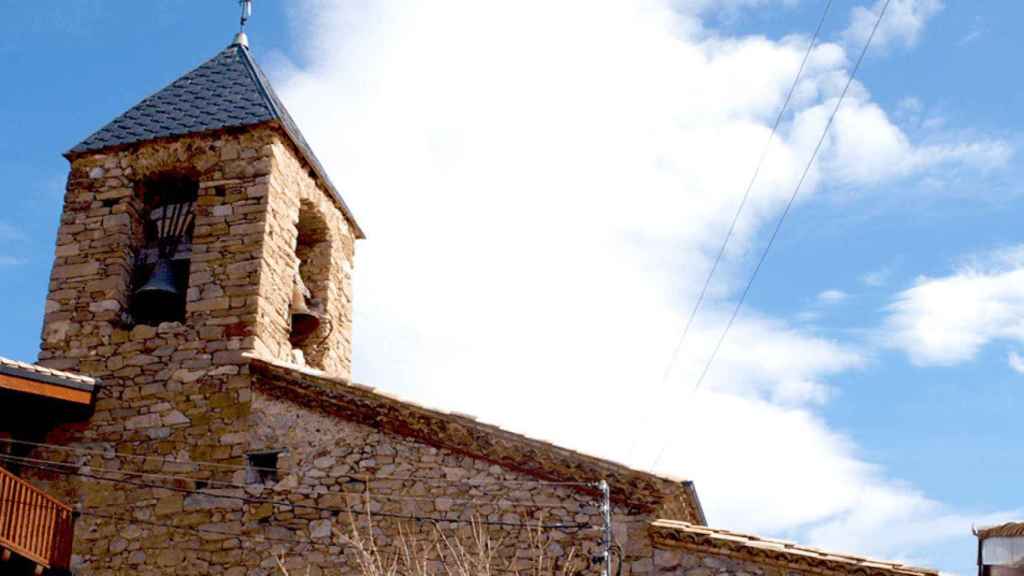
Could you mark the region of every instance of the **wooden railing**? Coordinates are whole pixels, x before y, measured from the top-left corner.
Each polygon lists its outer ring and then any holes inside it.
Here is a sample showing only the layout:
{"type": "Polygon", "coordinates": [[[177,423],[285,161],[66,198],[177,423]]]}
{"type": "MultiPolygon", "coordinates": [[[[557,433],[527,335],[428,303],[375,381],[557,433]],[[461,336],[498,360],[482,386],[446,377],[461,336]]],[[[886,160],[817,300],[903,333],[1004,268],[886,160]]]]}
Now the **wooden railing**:
{"type": "Polygon", "coordinates": [[[71,508],[38,489],[4,469],[0,467],[0,548],[6,548],[44,567],[62,569],[69,568],[73,536],[73,517],[71,508]]]}

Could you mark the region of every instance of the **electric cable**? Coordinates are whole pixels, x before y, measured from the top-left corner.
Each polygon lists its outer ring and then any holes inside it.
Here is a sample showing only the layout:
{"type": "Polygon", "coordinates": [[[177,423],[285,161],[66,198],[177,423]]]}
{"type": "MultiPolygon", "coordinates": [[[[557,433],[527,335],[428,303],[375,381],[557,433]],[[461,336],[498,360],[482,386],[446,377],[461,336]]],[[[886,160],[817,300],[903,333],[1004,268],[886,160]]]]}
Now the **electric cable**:
{"type": "MultiPolygon", "coordinates": [[[[322,542],[310,539],[293,539],[252,534],[246,534],[204,527],[184,526],[97,512],[93,509],[77,510],[73,513],[82,516],[107,520],[125,525],[140,525],[199,535],[201,537],[212,535],[228,537],[252,544],[261,544],[272,543],[302,546],[319,547],[328,551],[332,548],[351,547],[350,543],[334,541],[322,542]]],[[[146,551],[170,550],[178,550],[204,554],[225,553],[224,548],[207,549],[184,546],[175,542],[173,546],[145,548],[146,551]]],[[[12,511],[23,508],[49,509],[48,506],[9,499],[0,499],[0,503],[13,504],[12,511]]],[[[436,542],[436,539],[401,536],[399,542],[410,543],[436,542]]],[[[518,573],[518,572],[496,568],[491,569],[499,572],[518,573]]],[[[332,564],[341,565],[340,561],[333,561],[332,564]]]]}
{"type": "MultiPolygon", "coordinates": [[[[52,465],[78,469],[87,468],[91,471],[180,482],[203,483],[210,486],[248,490],[252,489],[254,484],[246,484],[187,476],[120,469],[115,469],[63,461],[0,454],[0,460],[21,464],[31,463],[45,465],[52,465]]],[[[452,503],[475,505],[493,505],[508,504],[533,508],[566,509],[565,505],[559,505],[524,502],[509,499],[499,500],[465,499],[450,498],[452,503]]],[[[423,502],[434,502],[437,498],[400,495],[382,494],[374,494],[375,498],[404,501],[423,502]]],[[[289,490],[293,494],[315,498],[322,495],[298,490],[289,490]]],[[[348,495],[358,494],[354,492],[341,492],[348,495]]]]}
{"type": "Polygon", "coordinates": [[[251,504],[267,504],[294,509],[304,509],[329,512],[333,514],[352,513],[361,515],[439,523],[466,523],[493,526],[554,530],[575,529],[596,529],[592,525],[581,523],[564,523],[531,525],[526,523],[501,521],[454,519],[439,517],[401,514],[386,512],[374,512],[321,506],[278,500],[226,494],[217,494],[191,489],[108,477],[89,473],[62,469],[68,464],[52,461],[48,464],[38,464],[18,462],[17,457],[0,456],[0,460],[17,463],[30,468],[52,472],[66,476],[82,477],[110,483],[163,490],[212,498],[233,500],[251,504]]]}
{"type": "Polygon", "coordinates": [[[678,355],[695,318],[705,299],[707,291],[735,231],[736,226],[748,200],[781,122],[787,110],[804,71],[809,58],[815,47],[827,15],[832,4],[832,0],[828,0],[825,5],[819,21],[796,74],[776,117],[767,140],[764,145],[752,176],[748,183],[725,236],[697,298],[676,344],[662,378],[662,386],[667,382],[678,355]]]}
{"type": "MultiPolygon", "coordinates": [[[[824,142],[827,135],[871,44],[891,0],[886,0],[879,13],[874,25],[840,94],[817,143],[782,213],[779,218],[759,259],[745,287],[735,305],[731,315],[713,350],[693,388],[694,391],[698,390],[706,377],[750,290],[775,241],[782,226],[791,209],[800,190],[824,142]]],[[[670,440],[666,440],[651,467],[657,467],[667,448],[670,440]]]]}
{"type": "MultiPolygon", "coordinates": [[[[241,470],[279,471],[275,468],[199,460],[182,460],[149,454],[134,454],[123,452],[114,452],[106,450],[95,450],[71,446],[65,446],[5,438],[0,438],[0,443],[13,444],[88,454],[110,458],[114,457],[161,461],[172,464],[184,464],[202,467],[241,470]]],[[[360,482],[381,481],[428,482],[447,484],[467,484],[473,486],[479,486],[484,483],[471,479],[458,479],[417,477],[369,476],[362,477],[351,475],[341,477],[360,482]]],[[[572,481],[564,482],[541,480],[514,480],[488,479],[485,484],[501,484],[511,486],[574,486],[590,488],[597,486],[597,482],[572,481]]]]}

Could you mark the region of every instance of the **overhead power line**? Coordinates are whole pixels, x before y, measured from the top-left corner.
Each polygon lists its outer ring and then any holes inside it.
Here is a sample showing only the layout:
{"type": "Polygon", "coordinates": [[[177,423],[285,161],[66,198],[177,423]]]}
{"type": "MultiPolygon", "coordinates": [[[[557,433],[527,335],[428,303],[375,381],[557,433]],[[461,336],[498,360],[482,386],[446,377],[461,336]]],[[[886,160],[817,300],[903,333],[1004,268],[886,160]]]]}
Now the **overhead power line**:
{"type": "MultiPolygon", "coordinates": [[[[854,80],[891,1],[886,0],[878,14],[872,29],[867,39],[821,134],[782,213],[778,219],[766,245],[743,290],[733,309],[730,317],[702,371],[694,386],[694,390],[699,389],[706,377],[718,353],[753,285],[758,273],[765,261],[785,221],[806,178],[809,173],[851,85],[854,80]]],[[[670,443],[667,439],[652,465],[657,466],[670,443]]]]}
{"type": "MultiPolygon", "coordinates": [[[[83,454],[87,454],[110,458],[114,457],[167,463],[178,465],[189,465],[199,468],[206,468],[230,470],[248,470],[274,472],[279,470],[274,468],[216,462],[177,459],[154,455],[127,453],[51,444],[5,438],[0,438],[0,443],[14,444],[83,454]]],[[[365,475],[347,474],[340,477],[363,482],[378,480],[427,482],[455,484],[464,484],[479,486],[483,484],[565,486],[585,487],[596,491],[599,481],[561,481],[494,479],[489,478],[485,481],[469,478],[446,478],[411,476],[394,476],[366,473],[365,475]]]]}
{"type": "MultiPolygon", "coordinates": [[[[323,542],[310,539],[293,539],[260,535],[245,534],[201,526],[182,526],[160,522],[97,512],[92,509],[81,509],[74,513],[82,516],[106,520],[124,525],[139,525],[198,535],[204,538],[208,535],[222,536],[253,544],[265,544],[270,543],[317,547],[329,552],[333,548],[352,545],[345,542],[338,542],[333,539],[323,542]]],[[[172,542],[170,546],[156,547],[146,547],[145,551],[174,550],[192,552],[198,554],[223,554],[225,549],[207,549],[185,546],[179,542],[172,542]]],[[[428,542],[436,545],[437,539],[400,536],[398,541],[399,545],[428,542]]],[[[36,504],[10,499],[0,499],[0,503],[13,504],[21,507],[50,509],[44,504],[36,504]]],[[[502,573],[519,574],[519,571],[492,567],[491,570],[502,573]]],[[[341,566],[342,562],[338,560],[328,560],[332,565],[341,566]]],[[[249,554],[253,551],[246,548],[245,553],[249,554]]]]}
{"type": "MultiPolygon", "coordinates": [[[[254,484],[248,484],[199,478],[181,475],[108,468],[62,461],[0,454],[0,461],[6,461],[18,464],[35,464],[55,466],[72,469],[88,468],[91,473],[101,472],[111,474],[197,484],[201,483],[213,487],[222,487],[226,489],[234,489],[247,490],[252,488],[254,484]]],[[[495,505],[508,504],[533,508],[555,508],[566,509],[565,505],[558,505],[518,501],[506,498],[499,500],[469,499],[449,498],[452,503],[478,506],[490,504],[495,505]]],[[[380,499],[417,502],[434,502],[437,498],[389,494],[374,494],[374,498],[380,499]]],[[[316,498],[323,495],[300,490],[288,490],[292,494],[316,498]]],[[[346,495],[358,495],[354,492],[342,492],[346,495]]]]}
{"type": "MultiPolygon", "coordinates": [[[[78,515],[109,520],[126,524],[136,524],[201,535],[218,535],[258,543],[279,543],[297,545],[324,546],[334,546],[334,544],[309,540],[290,539],[267,536],[251,536],[214,528],[179,526],[171,524],[126,517],[98,512],[89,509],[75,511],[78,515]]],[[[22,507],[50,509],[44,505],[28,503],[19,500],[3,499],[0,502],[16,505],[22,507]]],[[[201,553],[213,553],[222,552],[222,550],[206,550],[199,548],[185,548],[176,544],[165,549],[183,550],[201,553]]]]}
{"type": "Polygon", "coordinates": [[[668,381],[676,360],[695,318],[705,299],[707,291],[735,231],[736,226],[748,200],[781,122],[784,117],[818,39],[827,15],[832,4],[832,0],[827,0],[822,13],[807,49],[804,54],[797,72],[776,117],[767,140],[764,145],[752,176],[747,185],[725,236],[702,286],[697,299],[689,315],[663,374],[662,386],[668,381]]]}
{"type": "Polygon", "coordinates": [[[563,529],[593,529],[597,527],[583,523],[569,523],[535,524],[520,522],[451,518],[384,512],[371,512],[367,510],[355,510],[348,508],[327,507],[280,500],[230,494],[218,494],[192,489],[133,480],[113,478],[101,475],[66,469],[73,464],[52,461],[5,456],[0,456],[0,460],[18,464],[34,469],[52,472],[66,476],[73,476],[122,485],[163,490],[190,495],[198,495],[209,498],[238,501],[251,504],[268,504],[293,509],[301,509],[321,511],[333,514],[350,513],[360,515],[438,523],[458,523],[508,527],[552,530],[563,529]],[[36,464],[25,460],[36,460],[36,464]]]}

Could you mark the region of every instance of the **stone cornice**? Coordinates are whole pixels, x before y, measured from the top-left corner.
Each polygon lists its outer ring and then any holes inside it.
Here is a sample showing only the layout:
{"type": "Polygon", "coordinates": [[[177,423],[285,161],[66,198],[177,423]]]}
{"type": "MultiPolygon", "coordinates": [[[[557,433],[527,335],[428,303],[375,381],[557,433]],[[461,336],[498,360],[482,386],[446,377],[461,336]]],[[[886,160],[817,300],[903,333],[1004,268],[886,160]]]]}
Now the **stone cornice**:
{"type": "MultiPolygon", "coordinates": [[[[348,382],[311,369],[248,355],[252,370],[256,375],[256,389],[273,396],[289,400],[315,410],[482,460],[546,481],[561,482],[592,482],[605,478],[612,489],[612,499],[617,503],[638,512],[672,511],[674,516],[685,516],[688,521],[703,523],[704,519],[691,483],[657,476],[483,423],[470,416],[431,409],[368,387],[348,382]]],[[[590,492],[592,487],[579,487],[590,492]]]]}

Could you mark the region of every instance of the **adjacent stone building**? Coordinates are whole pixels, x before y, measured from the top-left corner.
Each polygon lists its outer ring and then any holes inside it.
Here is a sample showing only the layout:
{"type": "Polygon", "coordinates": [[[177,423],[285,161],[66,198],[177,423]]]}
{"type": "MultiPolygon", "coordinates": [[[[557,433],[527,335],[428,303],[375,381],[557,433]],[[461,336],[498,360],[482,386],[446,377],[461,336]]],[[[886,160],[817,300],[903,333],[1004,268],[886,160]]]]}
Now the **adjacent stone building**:
{"type": "MultiPolygon", "coordinates": [[[[277,573],[279,558],[299,574],[352,574],[359,560],[350,532],[373,535],[384,554],[477,530],[497,543],[498,566],[528,572],[539,552],[571,573],[601,574],[610,527],[615,573],[760,576],[792,574],[935,576],[936,572],[843,555],[708,528],[693,484],[636,470],[487,425],[467,416],[427,408],[351,381],[352,281],[355,245],[364,233],[255,62],[241,34],[227,49],[114,120],[66,154],[71,164],[48,295],[38,365],[19,376],[27,381],[46,371],[68,384],[87,374],[92,409],[73,418],[35,421],[0,431],[0,463],[78,511],[71,568],[80,575],[163,574],[269,575],[277,573]],[[610,486],[611,526],[605,522],[601,481],[610,486]]],[[[29,406],[25,385],[11,386],[7,406],[29,406]]]]}

